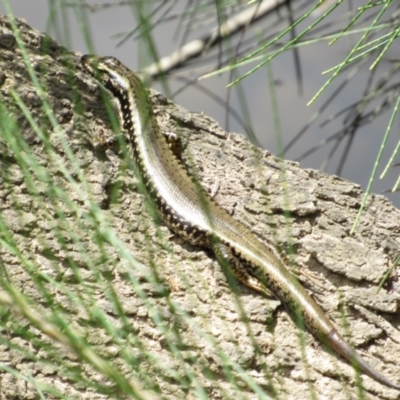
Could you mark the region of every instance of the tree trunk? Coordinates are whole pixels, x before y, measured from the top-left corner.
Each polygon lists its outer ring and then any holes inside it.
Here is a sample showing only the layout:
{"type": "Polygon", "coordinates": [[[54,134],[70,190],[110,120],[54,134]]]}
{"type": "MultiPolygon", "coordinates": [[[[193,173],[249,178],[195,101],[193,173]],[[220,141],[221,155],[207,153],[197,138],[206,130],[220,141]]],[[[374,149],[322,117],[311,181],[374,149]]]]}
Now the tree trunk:
{"type": "MultiPolygon", "coordinates": [[[[23,20],[16,20],[17,36],[8,18],[0,17],[0,264],[1,268],[0,351],[0,399],[39,399],[42,391],[47,399],[66,397],[82,399],[130,398],[135,390],[138,398],[192,399],[201,397],[237,399],[271,398],[300,399],[347,399],[361,396],[353,366],[328,350],[308,332],[301,332],[279,301],[265,298],[238,283],[229,284],[212,252],[188,245],[152,217],[146,199],[140,192],[136,176],[118,135],[114,136],[102,94],[93,78],[80,69],[79,54],[67,51],[50,38],[30,28],[23,20]],[[122,376],[131,385],[128,390],[118,379],[122,376]],[[89,356],[88,349],[101,358],[89,356]]],[[[300,168],[296,162],[282,161],[265,150],[253,147],[242,135],[224,132],[217,123],[205,115],[189,112],[152,90],[151,96],[162,131],[177,132],[184,143],[184,159],[190,170],[233,216],[251,228],[258,237],[274,244],[283,255],[335,325],[376,369],[395,382],[400,382],[400,344],[398,303],[400,291],[396,269],[378,293],[378,285],[399,253],[400,212],[383,196],[370,196],[355,235],[349,234],[364,195],[359,186],[338,177],[300,168]]],[[[399,394],[362,375],[366,399],[395,399],[399,394]]]]}

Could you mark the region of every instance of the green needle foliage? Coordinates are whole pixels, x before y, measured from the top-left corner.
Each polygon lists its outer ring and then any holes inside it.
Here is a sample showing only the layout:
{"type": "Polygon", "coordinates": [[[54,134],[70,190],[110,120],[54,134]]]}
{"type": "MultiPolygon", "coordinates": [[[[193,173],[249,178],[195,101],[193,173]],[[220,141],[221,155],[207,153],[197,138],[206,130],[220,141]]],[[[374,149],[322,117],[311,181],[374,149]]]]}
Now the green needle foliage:
{"type": "MultiPolygon", "coordinates": [[[[299,392],[315,400],[318,396],[307,346],[307,334],[300,330],[290,337],[287,355],[275,351],[275,312],[279,302],[252,295],[223,273],[224,268],[208,253],[186,245],[158,221],[141,193],[140,182],[123,140],[113,106],[108,96],[79,67],[79,57],[62,48],[46,35],[32,32],[23,22],[13,19],[9,2],[3,0],[10,17],[0,21],[0,280],[0,346],[6,355],[0,360],[5,398],[76,399],[121,399],[196,398],[251,399],[289,398],[288,378],[299,379],[299,392]],[[306,378],[292,368],[299,361],[305,371],[306,378]]],[[[229,72],[233,89],[258,68],[265,68],[269,84],[273,85],[272,69],[265,65],[288,50],[296,54],[302,47],[323,41],[333,44],[350,36],[357,42],[340,63],[327,72],[327,81],[309,102],[319,101],[327,88],[343,75],[368,65],[374,75],[399,36],[399,8],[395,1],[370,1],[341,18],[334,14],[345,7],[345,2],[282,2],[288,19],[278,18],[267,28],[257,25],[250,37],[245,39],[241,30],[224,33],[233,17],[249,7],[261,7],[261,2],[212,1],[182,2],[154,2],[144,1],[92,4],[79,1],[49,1],[48,32],[69,48],[73,47],[70,26],[71,11],[78,22],[89,53],[96,53],[91,33],[89,11],[128,6],[136,20],[135,27],[118,35],[121,45],[131,38],[138,39],[143,71],[149,73],[145,67],[161,60],[153,30],[170,19],[177,23],[176,36],[212,31],[201,52],[177,63],[168,71],[157,65],[166,93],[172,94],[167,75],[189,67],[200,78],[229,72]]],[[[369,84],[359,102],[327,119],[353,113],[343,129],[308,150],[313,152],[327,144],[334,143],[334,149],[364,124],[389,110],[392,114],[373,170],[365,201],[382,159],[382,151],[394,124],[399,102],[398,60],[392,60],[391,68],[369,84]]],[[[285,201],[280,210],[287,225],[283,228],[290,259],[294,258],[289,195],[283,164],[276,163],[285,201]]],[[[335,365],[335,373],[342,391],[349,397],[364,398],[365,394],[358,375],[356,395],[335,365]]],[[[242,101],[244,118],[227,107],[229,113],[242,123],[250,137],[254,132],[245,107],[247,101],[242,101]]],[[[255,160],[245,160],[258,171],[264,167],[262,150],[252,149],[255,160]]],[[[276,131],[281,144],[277,102],[273,99],[276,131]]],[[[340,307],[340,314],[347,332],[351,336],[345,307],[340,307]]],[[[196,155],[186,149],[185,155],[188,166],[196,163],[196,155]]],[[[400,146],[396,146],[384,172],[394,164],[400,146]]],[[[256,17],[249,19],[244,29],[253,28],[256,17]]],[[[289,145],[293,145],[305,133],[302,129],[289,145]]],[[[272,228],[271,236],[279,241],[279,234],[272,228]]],[[[279,148],[282,157],[287,150],[282,143],[279,148]]],[[[269,214],[265,201],[262,213],[269,214]]],[[[182,122],[183,140],[187,133],[182,122]]]]}

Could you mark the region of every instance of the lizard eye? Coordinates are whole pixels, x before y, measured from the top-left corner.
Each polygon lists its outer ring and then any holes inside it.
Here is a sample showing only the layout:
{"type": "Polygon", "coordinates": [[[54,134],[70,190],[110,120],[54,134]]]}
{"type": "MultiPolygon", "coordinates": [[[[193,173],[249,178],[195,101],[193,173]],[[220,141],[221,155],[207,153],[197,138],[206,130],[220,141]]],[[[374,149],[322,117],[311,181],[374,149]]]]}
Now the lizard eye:
{"type": "Polygon", "coordinates": [[[113,57],[105,57],[103,60],[105,64],[106,64],[110,67],[114,67],[115,68],[117,64],[116,63],[116,59],[113,57]]]}

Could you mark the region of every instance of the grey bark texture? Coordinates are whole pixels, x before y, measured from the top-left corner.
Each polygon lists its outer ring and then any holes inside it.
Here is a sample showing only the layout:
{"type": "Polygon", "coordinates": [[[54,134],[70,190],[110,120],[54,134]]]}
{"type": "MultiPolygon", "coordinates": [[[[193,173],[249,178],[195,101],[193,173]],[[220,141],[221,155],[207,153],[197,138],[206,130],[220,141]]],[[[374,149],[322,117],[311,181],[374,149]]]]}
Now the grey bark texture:
{"type": "MultiPolygon", "coordinates": [[[[0,399],[14,399],[65,398],[89,399],[128,398],[100,367],[78,352],[79,346],[58,338],[73,331],[137,389],[147,391],[141,398],[189,399],[202,398],[254,399],[259,398],[301,399],[398,399],[399,394],[362,375],[362,390],[353,367],[327,349],[308,332],[300,332],[279,301],[265,298],[236,282],[230,283],[211,252],[189,245],[153,219],[122,145],[109,143],[113,133],[102,95],[95,81],[80,69],[78,54],[67,51],[50,38],[29,27],[23,20],[15,21],[27,55],[25,60],[9,19],[0,16],[0,171],[0,266],[2,293],[0,315],[0,399]],[[27,317],[27,312],[13,300],[11,286],[25,295],[28,309],[35,311],[36,319],[27,317]],[[43,95],[34,85],[25,62],[29,62],[43,90],[43,95]]],[[[371,364],[393,381],[400,382],[399,273],[396,268],[378,293],[377,286],[400,251],[400,212],[383,196],[371,195],[355,235],[349,235],[363,196],[359,186],[338,177],[300,168],[297,163],[279,160],[268,151],[255,148],[241,135],[224,132],[216,122],[204,115],[187,111],[154,91],[150,91],[161,129],[179,134],[184,144],[184,157],[191,170],[233,216],[250,227],[259,238],[273,242],[290,264],[297,267],[296,273],[340,331],[371,364]]]]}

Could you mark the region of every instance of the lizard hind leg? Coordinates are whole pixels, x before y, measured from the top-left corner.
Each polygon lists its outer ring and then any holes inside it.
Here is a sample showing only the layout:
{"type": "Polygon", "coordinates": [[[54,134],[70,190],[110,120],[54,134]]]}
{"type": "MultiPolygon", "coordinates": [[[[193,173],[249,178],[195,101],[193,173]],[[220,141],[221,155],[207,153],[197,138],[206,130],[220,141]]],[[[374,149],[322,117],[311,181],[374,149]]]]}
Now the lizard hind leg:
{"type": "Polygon", "coordinates": [[[212,246],[212,249],[218,260],[224,272],[227,277],[229,285],[232,285],[232,280],[231,282],[230,277],[235,277],[238,281],[258,292],[263,293],[266,297],[271,298],[277,298],[262,282],[251,274],[250,273],[243,262],[233,255],[232,251],[230,249],[227,245],[221,243],[217,243],[212,246]]]}

